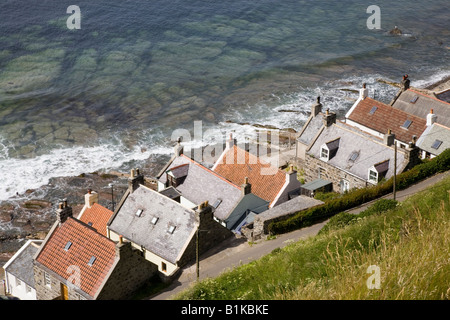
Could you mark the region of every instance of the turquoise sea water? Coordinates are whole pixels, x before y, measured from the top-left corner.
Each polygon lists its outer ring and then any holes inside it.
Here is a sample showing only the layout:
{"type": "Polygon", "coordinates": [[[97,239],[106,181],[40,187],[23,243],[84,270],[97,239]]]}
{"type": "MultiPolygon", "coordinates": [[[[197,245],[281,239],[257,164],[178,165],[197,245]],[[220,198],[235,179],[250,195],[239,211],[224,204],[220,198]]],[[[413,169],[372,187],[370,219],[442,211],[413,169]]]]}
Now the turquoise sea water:
{"type": "Polygon", "coordinates": [[[0,200],[46,183],[50,177],[72,175],[103,169],[123,169],[152,157],[164,159],[172,150],[171,134],[176,129],[193,130],[194,121],[202,121],[203,129],[215,129],[219,136],[233,130],[239,135],[253,129],[249,126],[240,126],[232,123],[260,124],[299,130],[315,98],[320,95],[326,108],[343,112],[350,107],[362,82],[367,82],[372,95],[381,100],[389,101],[397,89],[377,82],[378,78],[400,82],[402,74],[409,73],[413,85],[422,86],[449,74],[450,14],[447,1],[298,1],[239,0],[217,1],[198,0],[114,1],[77,1],[81,14],[81,29],[69,30],[66,23],[71,14],[65,11],[73,2],[57,0],[26,1],[3,0],[0,4],[0,141],[0,200]],[[366,12],[368,5],[378,5],[381,10],[381,30],[368,30],[366,22],[371,14],[366,12]],[[391,36],[387,32],[397,25],[403,32],[403,36],[391,36]]]}

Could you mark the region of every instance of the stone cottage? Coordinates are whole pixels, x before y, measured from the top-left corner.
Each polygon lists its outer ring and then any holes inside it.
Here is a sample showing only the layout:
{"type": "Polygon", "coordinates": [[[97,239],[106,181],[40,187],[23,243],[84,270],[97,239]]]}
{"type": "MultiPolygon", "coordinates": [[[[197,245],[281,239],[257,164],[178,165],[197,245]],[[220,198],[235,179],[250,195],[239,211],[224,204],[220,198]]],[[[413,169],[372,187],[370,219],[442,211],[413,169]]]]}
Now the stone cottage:
{"type": "Polygon", "coordinates": [[[58,218],[35,255],[33,260],[34,278],[37,300],[107,300],[126,299],[146,281],[155,274],[157,268],[142,257],[133,248],[130,243],[122,241],[114,241],[108,238],[89,225],[77,219],[72,216],[72,209],[65,201],[60,203],[56,213],[58,218]]]}

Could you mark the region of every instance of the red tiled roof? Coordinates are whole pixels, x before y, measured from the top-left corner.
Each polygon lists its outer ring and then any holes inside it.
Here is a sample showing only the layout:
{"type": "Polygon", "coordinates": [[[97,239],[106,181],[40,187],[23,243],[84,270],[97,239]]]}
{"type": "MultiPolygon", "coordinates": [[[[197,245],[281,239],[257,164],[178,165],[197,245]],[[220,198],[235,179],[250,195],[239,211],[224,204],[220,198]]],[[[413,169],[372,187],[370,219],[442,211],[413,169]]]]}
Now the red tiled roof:
{"type": "Polygon", "coordinates": [[[426,128],[426,120],[375,100],[370,98],[366,98],[360,102],[349,116],[349,120],[351,120],[383,134],[387,133],[388,129],[391,129],[397,140],[404,142],[410,142],[414,134],[418,139],[426,128]],[[407,119],[412,121],[412,122],[409,128],[405,129],[401,127],[407,119]],[[372,114],[369,114],[373,107],[377,107],[376,111],[372,114]]]}
{"type": "Polygon", "coordinates": [[[102,235],[107,236],[107,231],[106,227],[107,223],[113,214],[112,211],[102,206],[95,202],[90,208],[86,208],[79,220],[87,224],[93,223],[90,225],[97,230],[97,232],[101,233],[102,235]]]}
{"type": "Polygon", "coordinates": [[[251,186],[252,193],[263,199],[272,203],[286,182],[286,173],[281,170],[274,168],[269,164],[261,161],[258,157],[253,155],[246,151],[235,146],[229,150],[224,155],[222,163],[217,165],[214,171],[237,185],[242,185],[246,176],[251,186]],[[264,169],[273,168],[272,174],[264,174],[264,170],[264,169]],[[244,159],[241,155],[241,151],[245,156],[245,161],[240,161],[244,159]]]}
{"type": "Polygon", "coordinates": [[[71,266],[79,267],[80,271],[80,286],[81,290],[94,297],[109,271],[113,265],[115,260],[115,243],[111,240],[100,234],[88,226],[76,219],[69,217],[65,222],[57,226],[43,247],[36,260],[36,261],[57,274],[66,280],[73,275],[73,270],[70,269],[71,266]],[[93,255],[96,259],[92,266],[87,265],[93,255]],[[69,240],[72,244],[67,251],[64,249],[69,240]]]}

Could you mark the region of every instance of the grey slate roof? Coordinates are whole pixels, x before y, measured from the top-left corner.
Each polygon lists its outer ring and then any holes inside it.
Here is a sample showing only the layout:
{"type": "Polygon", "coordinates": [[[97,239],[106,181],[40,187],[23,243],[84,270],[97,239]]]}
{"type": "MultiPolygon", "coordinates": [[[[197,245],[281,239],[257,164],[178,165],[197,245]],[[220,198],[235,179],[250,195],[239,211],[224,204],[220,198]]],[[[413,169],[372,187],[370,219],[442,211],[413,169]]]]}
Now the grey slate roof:
{"type": "Polygon", "coordinates": [[[434,155],[438,155],[444,151],[445,149],[450,148],[450,128],[434,123],[433,125],[428,127],[419,138],[416,143],[419,148],[434,155]],[[432,148],[433,143],[437,140],[442,141],[442,144],[436,149],[432,148]]]}
{"type": "Polygon", "coordinates": [[[129,194],[121,207],[117,212],[110,224],[109,229],[129,240],[137,244],[142,246],[147,250],[175,264],[180,255],[182,254],[186,244],[190,241],[196,229],[196,225],[195,212],[182,206],[177,202],[142,185],[133,192],[129,194]],[[168,231],[170,226],[176,226],[174,231],[171,235],[168,231]],[[151,224],[154,217],[158,218],[156,224],[151,224]],[[135,214],[139,210],[143,210],[139,217],[135,214]]]}
{"type": "MultiPolygon", "coordinates": [[[[339,147],[334,157],[330,159],[327,163],[333,166],[350,173],[364,180],[368,180],[368,169],[374,165],[389,159],[393,159],[389,163],[389,169],[386,174],[386,179],[388,179],[393,175],[394,153],[394,148],[384,144],[382,140],[347,124],[338,121],[338,122],[323,130],[317,139],[307,152],[307,153],[319,159],[321,146],[334,139],[340,138],[339,147]],[[353,152],[360,152],[355,161],[351,161],[350,157],[353,152]]],[[[406,154],[398,147],[397,160],[397,172],[402,172],[407,164],[406,154]]]]}
{"type": "Polygon", "coordinates": [[[267,210],[257,215],[254,219],[259,219],[264,220],[271,219],[293,213],[300,211],[319,205],[323,204],[323,202],[319,200],[309,197],[302,195],[300,195],[288,201],[267,210]]]}
{"type": "Polygon", "coordinates": [[[313,140],[316,135],[323,124],[323,115],[324,114],[320,113],[315,116],[316,117],[310,116],[310,117],[307,121],[302,129],[299,134],[298,141],[306,145],[309,145],[313,140]]]}
{"type": "Polygon", "coordinates": [[[32,260],[34,256],[38,250],[38,246],[43,242],[38,240],[38,241],[33,240],[28,243],[27,241],[26,247],[7,265],[5,265],[8,273],[12,274],[16,277],[30,286],[30,287],[35,288],[34,277],[33,264],[32,260]],[[32,245],[36,244],[37,246],[32,245]]]}
{"type": "Polygon", "coordinates": [[[328,185],[332,183],[333,182],[321,179],[316,179],[316,180],[309,182],[303,185],[302,184],[302,188],[309,190],[314,191],[328,185]]]}
{"type": "Polygon", "coordinates": [[[436,122],[445,126],[450,127],[450,103],[442,101],[436,98],[427,96],[411,89],[409,89],[402,93],[394,103],[393,106],[394,107],[409,113],[420,117],[426,119],[427,114],[429,114],[431,108],[433,111],[437,116],[436,122]],[[410,102],[417,96],[418,98],[414,103],[410,102]]]}
{"type": "MultiPolygon", "coordinates": [[[[168,168],[165,170],[170,170],[170,168],[177,167],[183,164],[189,164],[187,176],[183,183],[177,186],[177,190],[182,196],[195,204],[199,204],[207,201],[212,205],[220,198],[222,201],[219,206],[215,209],[214,214],[219,220],[225,220],[240,200],[241,196],[241,188],[235,185],[221,176],[188,158],[187,156],[182,155],[175,158],[168,168]]],[[[162,174],[158,181],[165,183],[166,181],[166,175],[162,174]]]]}

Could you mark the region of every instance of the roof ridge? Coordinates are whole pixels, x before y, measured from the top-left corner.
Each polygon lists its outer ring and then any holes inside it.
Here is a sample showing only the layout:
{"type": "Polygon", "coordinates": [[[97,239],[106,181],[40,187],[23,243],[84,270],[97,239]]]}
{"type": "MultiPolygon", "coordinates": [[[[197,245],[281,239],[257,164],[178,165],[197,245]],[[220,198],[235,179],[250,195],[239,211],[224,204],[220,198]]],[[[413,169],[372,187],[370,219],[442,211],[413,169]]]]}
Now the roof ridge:
{"type": "Polygon", "coordinates": [[[450,103],[443,100],[437,99],[439,98],[433,97],[431,96],[420,92],[410,88],[409,90],[408,88],[409,91],[419,94],[423,96],[437,101],[440,102],[450,105],[450,103]]]}

